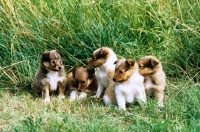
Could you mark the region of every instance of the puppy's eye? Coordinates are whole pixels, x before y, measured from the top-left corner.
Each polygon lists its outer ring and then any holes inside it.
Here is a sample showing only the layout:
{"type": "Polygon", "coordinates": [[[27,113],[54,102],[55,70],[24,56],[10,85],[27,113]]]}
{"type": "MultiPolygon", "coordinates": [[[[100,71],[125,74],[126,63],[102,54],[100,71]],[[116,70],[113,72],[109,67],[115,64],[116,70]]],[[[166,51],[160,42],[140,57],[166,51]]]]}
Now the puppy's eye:
{"type": "Polygon", "coordinates": [[[124,72],[120,70],[119,72],[120,74],[124,73],[124,72]]]}
{"type": "Polygon", "coordinates": [[[143,66],[144,65],[139,65],[139,68],[142,68],[143,66]]]}
{"type": "Polygon", "coordinates": [[[87,81],[82,81],[80,82],[84,84],[86,82],[87,81]]]}
{"type": "Polygon", "coordinates": [[[54,65],[56,63],[54,61],[50,61],[52,62],[50,63],[54,65]]]}

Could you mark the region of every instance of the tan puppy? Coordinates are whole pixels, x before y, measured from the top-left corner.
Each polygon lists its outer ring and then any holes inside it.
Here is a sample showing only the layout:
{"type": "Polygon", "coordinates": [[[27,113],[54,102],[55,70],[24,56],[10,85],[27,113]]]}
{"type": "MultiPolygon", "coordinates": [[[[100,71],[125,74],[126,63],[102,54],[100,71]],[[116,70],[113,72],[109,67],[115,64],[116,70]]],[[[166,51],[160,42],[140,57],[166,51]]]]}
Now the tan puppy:
{"type": "Polygon", "coordinates": [[[70,100],[72,101],[76,99],[76,98],[79,99],[83,98],[87,96],[87,93],[94,94],[96,94],[97,88],[97,81],[95,73],[95,71],[92,67],[92,69],[80,67],[77,68],[73,70],[75,71],[69,73],[67,76],[68,81],[67,84],[67,85],[71,92],[70,93],[70,100]]]}
{"type": "Polygon", "coordinates": [[[50,50],[52,51],[45,51],[42,55],[39,68],[35,76],[35,78],[32,84],[32,89],[33,89],[38,93],[42,93],[42,94],[44,97],[44,101],[45,103],[50,102],[50,92],[57,91],[58,91],[59,96],[60,98],[64,98],[65,97],[64,95],[65,87],[67,80],[63,64],[61,58],[61,54],[55,50],[50,50]]]}
{"type": "Polygon", "coordinates": [[[115,66],[115,73],[113,79],[113,81],[116,83],[111,86],[106,89],[104,97],[104,102],[106,105],[118,103],[117,104],[119,108],[119,109],[126,110],[126,102],[131,103],[133,103],[135,100],[136,98],[139,102],[144,103],[146,103],[146,98],[144,84],[143,86],[144,77],[139,74],[138,64],[132,60],[130,59],[127,60],[123,59],[119,59],[113,64],[117,64],[115,66]]]}
{"type": "Polygon", "coordinates": [[[98,87],[96,95],[96,97],[100,97],[100,95],[104,92],[105,88],[106,88],[113,82],[112,78],[113,78],[115,66],[114,63],[117,59],[116,55],[111,48],[105,47],[103,47],[98,49],[93,52],[93,56],[91,60],[89,60],[88,65],[93,67],[97,67],[97,73],[98,87]]]}
{"type": "Polygon", "coordinates": [[[147,56],[143,57],[138,60],[139,68],[139,73],[144,76],[144,83],[146,94],[149,96],[155,95],[155,97],[159,106],[163,106],[164,95],[164,91],[166,83],[166,77],[164,71],[163,71],[161,62],[155,57],[153,56],[147,56]]]}

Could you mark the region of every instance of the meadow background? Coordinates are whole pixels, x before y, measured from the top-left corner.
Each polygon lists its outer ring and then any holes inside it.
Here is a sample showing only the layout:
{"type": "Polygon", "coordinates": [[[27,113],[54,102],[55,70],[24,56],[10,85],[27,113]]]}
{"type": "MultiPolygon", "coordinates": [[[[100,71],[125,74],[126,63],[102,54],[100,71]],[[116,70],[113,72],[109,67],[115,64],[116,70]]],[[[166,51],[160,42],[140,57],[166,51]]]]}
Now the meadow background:
{"type": "Polygon", "coordinates": [[[86,131],[90,132],[103,131],[116,131],[161,132],[179,131],[182,132],[195,132],[200,131],[200,50],[200,0],[97,0],[56,0],[52,1],[48,0],[0,0],[0,107],[0,131],[12,131],[19,132],[26,131],[37,132],[50,131],[54,132],[59,131],[86,131]],[[81,101],[70,103],[68,98],[61,100],[54,95],[50,104],[44,105],[41,97],[34,94],[30,87],[39,63],[41,53],[47,50],[56,49],[62,51],[64,55],[63,59],[65,66],[67,72],[91,58],[93,51],[102,46],[107,46],[113,49],[119,58],[130,58],[136,60],[141,57],[147,55],[154,55],[162,61],[167,77],[167,85],[165,93],[165,108],[159,108],[155,105],[155,101],[148,98],[148,104],[143,109],[137,105],[129,105],[127,111],[119,111],[117,106],[105,107],[102,101],[102,98],[96,99],[89,97],[81,101]]]}

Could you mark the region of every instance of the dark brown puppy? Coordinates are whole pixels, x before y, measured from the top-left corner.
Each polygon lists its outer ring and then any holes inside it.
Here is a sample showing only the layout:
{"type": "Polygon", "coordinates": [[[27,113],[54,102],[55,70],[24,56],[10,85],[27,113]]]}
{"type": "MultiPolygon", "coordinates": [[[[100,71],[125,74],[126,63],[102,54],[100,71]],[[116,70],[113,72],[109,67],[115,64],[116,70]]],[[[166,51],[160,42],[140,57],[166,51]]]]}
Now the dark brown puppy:
{"type": "Polygon", "coordinates": [[[96,93],[97,89],[97,79],[96,77],[94,68],[89,69],[91,68],[77,67],[79,68],[74,69],[74,71],[69,73],[67,76],[68,81],[67,84],[67,85],[71,92],[70,95],[70,100],[72,101],[77,98],[78,99],[79,99],[83,98],[87,96],[87,93],[94,94],[96,93]]]}
{"type": "Polygon", "coordinates": [[[65,97],[64,95],[65,87],[67,80],[63,64],[61,58],[61,54],[55,50],[50,50],[52,51],[46,51],[42,54],[41,58],[40,65],[37,72],[35,76],[35,78],[32,84],[32,89],[33,89],[38,93],[42,93],[42,94],[44,97],[44,101],[45,103],[50,102],[50,92],[57,91],[58,91],[59,96],[60,98],[64,98],[65,97]]]}

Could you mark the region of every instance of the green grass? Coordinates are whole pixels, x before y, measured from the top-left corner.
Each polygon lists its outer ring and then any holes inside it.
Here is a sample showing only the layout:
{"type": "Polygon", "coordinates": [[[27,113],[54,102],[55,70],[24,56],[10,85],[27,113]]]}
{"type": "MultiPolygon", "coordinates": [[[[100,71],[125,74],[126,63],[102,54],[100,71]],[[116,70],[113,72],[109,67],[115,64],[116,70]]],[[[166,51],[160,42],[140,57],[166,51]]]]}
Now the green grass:
{"type": "Polygon", "coordinates": [[[32,0],[27,1],[13,0],[0,0],[0,76],[1,80],[0,87],[0,131],[67,131],[178,131],[183,132],[194,131],[200,131],[200,97],[199,82],[200,78],[199,74],[200,68],[200,30],[199,26],[200,14],[200,4],[198,0],[167,0],[109,0],[105,1],[101,0],[93,2],[90,0],[59,0],[55,1],[43,0],[38,1],[32,0]],[[167,85],[165,93],[166,106],[162,109],[157,108],[154,101],[149,99],[146,107],[142,109],[137,105],[129,105],[127,112],[119,111],[116,106],[109,107],[105,107],[101,99],[88,98],[80,102],[70,103],[68,99],[60,100],[56,97],[52,97],[52,102],[48,105],[43,105],[41,96],[36,96],[30,89],[30,85],[33,79],[39,63],[41,53],[46,50],[57,49],[63,52],[64,56],[63,59],[67,72],[90,58],[93,51],[102,46],[107,46],[112,48],[119,58],[131,58],[136,60],[145,55],[155,55],[163,62],[163,66],[167,76],[167,85]]]}

